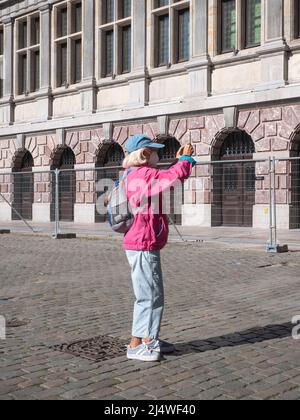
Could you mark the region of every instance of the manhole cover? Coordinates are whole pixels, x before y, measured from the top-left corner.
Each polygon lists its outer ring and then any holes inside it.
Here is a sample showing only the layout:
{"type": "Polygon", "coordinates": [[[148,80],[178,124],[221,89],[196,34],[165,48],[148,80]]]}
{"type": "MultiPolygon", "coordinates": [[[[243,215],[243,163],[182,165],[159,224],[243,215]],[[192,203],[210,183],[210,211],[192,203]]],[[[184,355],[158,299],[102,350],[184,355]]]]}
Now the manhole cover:
{"type": "Polygon", "coordinates": [[[98,362],[107,360],[115,358],[124,355],[126,351],[126,342],[113,337],[107,336],[100,336],[97,337],[72,343],[57,345],[50,348],[54,349],[54,350],[70,354],[75,356],[84,358],[89,360],[98,362]]]}

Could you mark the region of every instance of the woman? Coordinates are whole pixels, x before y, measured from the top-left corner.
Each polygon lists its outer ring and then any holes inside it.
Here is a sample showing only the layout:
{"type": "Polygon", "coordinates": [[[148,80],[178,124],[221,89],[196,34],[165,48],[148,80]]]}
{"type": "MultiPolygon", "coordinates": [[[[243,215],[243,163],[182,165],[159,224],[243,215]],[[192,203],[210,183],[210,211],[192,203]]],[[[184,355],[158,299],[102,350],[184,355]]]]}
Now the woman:
{"type": "Polygon", "coordinates": [[[180,184],[189,177],[196,162],[192,157],[194,150],[191,145],[181,147],[177,154],[178,162],[167,170],[161,170],[156,167],[159,161],[158,150],[165,146],[154,142],[144,135],[135,135],[128,140],[125,147],[127,155],[123,163],[124,169],[129,170],[125,182],[127,195],[131,208],[137,213],[132,226],[124,238],[123,247],[132,270],[132,278],[134,291],[136,299],[133,317],[132,339],[130,344],[127,348],[127,358],[145,361],[159,361],[161,353],[174,352],[174,346],[164,341],[159,341],[159,336],[164,306],[164,292],[160,252],[167,244],[169,231],[167,215],[163,211],[160,200],[159,207],[154,207],[152,201],[163,198],[163,193],[170,191],[170,187],[180,184]]]}

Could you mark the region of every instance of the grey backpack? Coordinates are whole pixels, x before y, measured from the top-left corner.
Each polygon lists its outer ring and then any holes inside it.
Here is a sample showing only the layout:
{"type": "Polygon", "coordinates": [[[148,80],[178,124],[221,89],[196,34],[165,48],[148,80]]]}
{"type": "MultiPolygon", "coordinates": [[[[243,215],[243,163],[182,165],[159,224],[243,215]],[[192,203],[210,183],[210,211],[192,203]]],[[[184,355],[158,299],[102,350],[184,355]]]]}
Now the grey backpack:
{"type": "Polygon", "coordinates": [[[113,231],[117,233],[126,234],[130,229],[133,223],[136,214],[132,210],[127,197],[125,185],[125,179],[133,169],[133,167],[125,172],[120,182],[118,181],[116,182],[116,186],[113,190],[110,195],[110,199],[108,205],[108,220],[111,227],[113,231]]]}

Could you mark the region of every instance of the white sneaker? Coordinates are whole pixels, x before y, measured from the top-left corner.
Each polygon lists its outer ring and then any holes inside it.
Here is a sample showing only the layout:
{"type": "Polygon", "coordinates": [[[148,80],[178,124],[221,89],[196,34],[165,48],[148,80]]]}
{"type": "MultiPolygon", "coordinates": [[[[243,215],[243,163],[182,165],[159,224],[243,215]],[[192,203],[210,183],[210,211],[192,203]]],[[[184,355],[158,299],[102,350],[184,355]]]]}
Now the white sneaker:
{"type": "Polygon", "coordinates": [[[156,362],[160,360],[160,352],[156,351],[155,351],[147,346],[147,343],[142,343],[141,345],[135,348],[131,348],[130,346],[127,346],[127,358],[133,360],[138,360],[148,362],[156,362]]]}
{"type": "Polygon", "coordinates": [[[148,348],[161,353],[166,354],[175,352],[175,346],[172,344],[166,341],[162,340],[153,340],[150,342],[144,343],[147,344],[148,348]]]}

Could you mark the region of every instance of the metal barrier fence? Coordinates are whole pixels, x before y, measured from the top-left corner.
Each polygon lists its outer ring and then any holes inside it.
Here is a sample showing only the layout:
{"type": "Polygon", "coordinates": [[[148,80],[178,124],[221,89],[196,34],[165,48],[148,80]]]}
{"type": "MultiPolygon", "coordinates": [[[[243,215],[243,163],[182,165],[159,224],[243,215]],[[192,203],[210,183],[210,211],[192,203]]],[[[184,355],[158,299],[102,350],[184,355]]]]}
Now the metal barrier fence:
{"type": "MultiPolygon", "coordinates": [[[[183,184],[175,184],[164,193],[162,206],[178,234],[182,238],[180,226],[191,226],[201,236],[201,228],[209,236],[209,229],[226,228],[244,228],[250,233],[252,229],[260,229],[270,252],[275,252],[286,249],[280,247],[278,232],[290,229],[300,229],[300,157],[286,159],[270,158],[266,160],[228,160],[205,162],[199,162],[194,169],[192,177],[183,184]]],[[[84,169],[59,169],[48,171],[39,171],[34,168],[28,168],[26,172],[0,172],[0,227],[20,228],[20,223],[33,232],[47,232],[57,238],[61,233],[75,232],[86,231],[97,234],[101,228],[103,232],[111,232],[107,220],[107,211],[103,205],[103,199],[114,186],[124,169],[117,167],[84,169]]],[[[160,165],[160,169],[169,169],[170,165],[160,165]]]]}
{"type": "Polygon", "coordinates": [[[272,202],[272,207],[274,214],[274,218],[273,222],[275,226],[274,231],[275,238],[274,243],[282,242],[283,232],[284,229],[289,228],[300,242],[300,156],[287,159],[273,159],[273,167],[272,202]]]}

